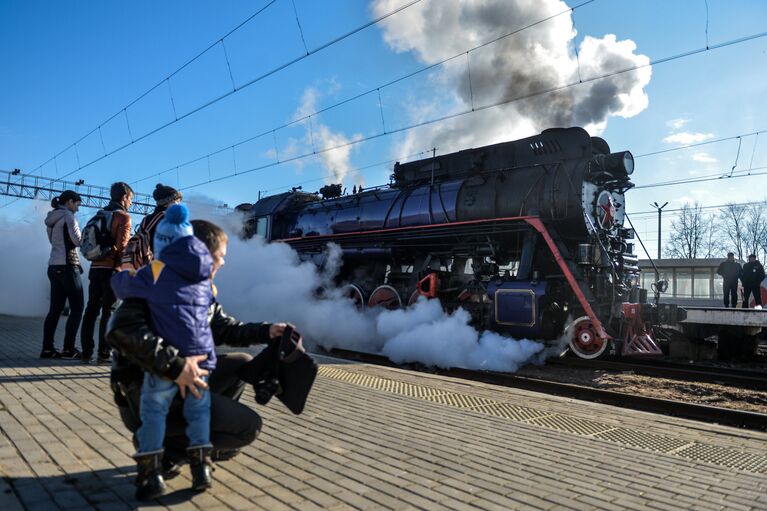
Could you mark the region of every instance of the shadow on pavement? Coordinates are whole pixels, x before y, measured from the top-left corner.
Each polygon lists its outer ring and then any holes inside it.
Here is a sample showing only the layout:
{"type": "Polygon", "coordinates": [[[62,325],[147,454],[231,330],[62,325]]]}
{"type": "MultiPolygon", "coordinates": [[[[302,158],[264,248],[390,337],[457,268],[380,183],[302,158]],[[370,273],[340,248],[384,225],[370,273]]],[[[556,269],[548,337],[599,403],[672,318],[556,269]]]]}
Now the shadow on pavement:
{"type": "MultiPolygon", "coordinates": [[[[168,493],[155,501],[139,502],[134,499],[135,466],[131,465],[112,469],[72,473],[53,476],[4,478],[5,492],[13,494],[25,510],[45,510],[57,507],[63,509],[84,508],[118,510],[123,509],[134,509],[138,507],[149,507],[167,506],[187,502],[200,493],[189,488],[169,489],[168,493]]],[[[186,485],[183,480],[172,486],[186,485]]]]}

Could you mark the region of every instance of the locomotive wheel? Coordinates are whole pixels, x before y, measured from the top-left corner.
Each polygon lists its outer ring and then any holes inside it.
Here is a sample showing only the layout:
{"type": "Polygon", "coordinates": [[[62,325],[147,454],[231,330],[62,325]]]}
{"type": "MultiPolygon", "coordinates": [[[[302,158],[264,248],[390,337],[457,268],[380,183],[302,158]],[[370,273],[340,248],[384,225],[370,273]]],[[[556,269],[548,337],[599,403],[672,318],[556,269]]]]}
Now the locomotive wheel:
{"type": "Polygon", "coordinates": [[[398,309],[402,307],[402,302],[398,292],[391,286],[386,285],[380,285],[372,292],[368,301],[368,307],[373,307],[380,306],[390,310],[398,309]]]}
{"type": "Polygon", "coordinates": [[[417,302],[420,295],[421,294],[417,291],[419,290],[414,290],[411,294],[409,299],[408,302],[408,306],[412,306],[413,305],[417,302]]]}
{"type": "Polygon", "coordinates": [[[569,342],[569,346],[572,352],[580,358],[587,359],[594,359],[602,355],[608,347],[608,340],[601,338],[597,333],[596,329],[587,315],[576,319],[572,326],[572,334],[569,342]]]}
{"type": "Polygon", "coordinates": [[[343,295],[352,300],[356,308],[360,309],[364,308],[365,301],[363,292],[361,288],[356,285],[352,284],[346,284],[342,289],[343,295]]]}

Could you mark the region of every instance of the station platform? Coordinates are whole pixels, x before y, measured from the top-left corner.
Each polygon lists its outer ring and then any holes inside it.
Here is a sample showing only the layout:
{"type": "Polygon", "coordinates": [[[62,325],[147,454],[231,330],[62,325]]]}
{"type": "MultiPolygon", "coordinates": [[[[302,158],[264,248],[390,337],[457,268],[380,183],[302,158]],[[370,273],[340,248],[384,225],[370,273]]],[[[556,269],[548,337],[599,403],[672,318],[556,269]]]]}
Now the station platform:
{"type": "MultiPolygon", "coordinates": [[[[547,510],[568,509],[641,510],[732,510],[767,509],[767,433],[741,430],[485,384],[319,357],[320,373],[303,415],[295,416],[274,399],[267,407],[257,406],[250,388],[241,401],[256,408],[265,420],[260,438],[233,459],[216,465],[214,488],[200,495],[189,490],[188,468],[168,483],[170,493],[147,507],[181,509],[260,509],[271,510],[352,509],[547,510]]],[[[113,404],[108,382],[109,367],[38,359],[43,320],[0,317],[0,510],[135,509],[133,446],[113,404]]]]}

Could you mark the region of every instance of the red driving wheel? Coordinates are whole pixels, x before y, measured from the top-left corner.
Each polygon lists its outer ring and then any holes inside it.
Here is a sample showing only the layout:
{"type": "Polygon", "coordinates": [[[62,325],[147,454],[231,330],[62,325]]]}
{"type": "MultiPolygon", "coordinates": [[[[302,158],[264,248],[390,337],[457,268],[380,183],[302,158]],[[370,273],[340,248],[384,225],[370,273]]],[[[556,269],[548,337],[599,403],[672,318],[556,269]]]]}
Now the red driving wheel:
{"type": "Polygon", "coordinates": [[[598,357],[604,353],[608,345],[608,340],[599,336],[596,329],[588,316],[583,316],[575,321],[572,327],[572,335],[569,344],[570,348],[579,358],[588,359],[593,359],[598,357]]]}

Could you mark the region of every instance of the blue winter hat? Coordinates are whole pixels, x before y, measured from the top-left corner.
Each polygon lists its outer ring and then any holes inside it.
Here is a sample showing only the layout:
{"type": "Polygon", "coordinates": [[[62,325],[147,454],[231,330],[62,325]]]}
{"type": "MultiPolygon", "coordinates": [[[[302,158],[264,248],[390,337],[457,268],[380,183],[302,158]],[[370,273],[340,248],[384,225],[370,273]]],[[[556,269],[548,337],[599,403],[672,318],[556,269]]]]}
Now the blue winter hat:
{"type": "Polygon", "coordinates": [[[164,248],[180,238],[193,235],[193,229],[189,219],[189,210],[184,204],[177,204],[169,207],[165,213],[163,220],[157,226],[154,236],[154,252],[157,257],[161,257],[164,248]]]}

